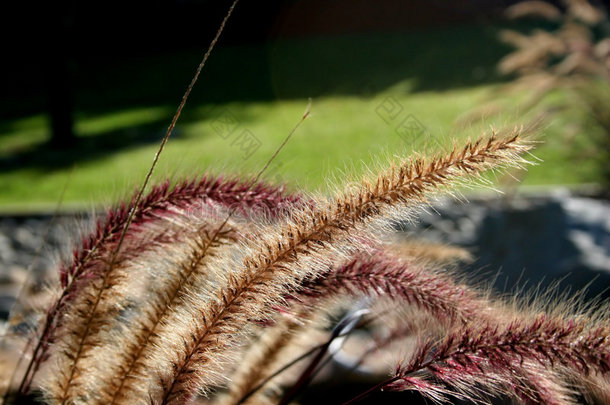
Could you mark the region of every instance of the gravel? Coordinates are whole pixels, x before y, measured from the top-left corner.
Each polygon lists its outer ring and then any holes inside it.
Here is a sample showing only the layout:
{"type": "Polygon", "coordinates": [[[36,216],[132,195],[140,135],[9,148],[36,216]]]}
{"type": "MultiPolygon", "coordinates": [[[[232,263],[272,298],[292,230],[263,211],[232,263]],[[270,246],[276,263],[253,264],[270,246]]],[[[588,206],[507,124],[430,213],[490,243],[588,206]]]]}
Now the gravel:
{"type": "Polygon", "coordinates": [[[52,220],[52,215],[37,215],[35,216],[0,216],[0,320],[6,320],[13,305],[23,286],[27,283],[27,288],[23,293],[27,297],[42,293],[50,281],[55,279],[60,256],[68,254],[73,241],[79,234],[79,229],[84,229],[84,225],[88,220],[76,220],[84,216],[62,215],[52,220]]]}
{"type": "MultiPolygon", "coordinates": [[[[570,288],[574,291],[589,285],[589,296],[600,295],[607,298],[610,284],[610,201],[576,196],[560,189],[545,194],[507,199],[489,198],[473,198],[467,203],[447,199],[438,201],[433,207],[419,212],[416,223],[401,223],[398,227],[412,236],[462,246],[471,252],[477,260],[464,270],[487,280],[495,280],[495,287],[503,291],[511,291],[518,286],[548,286],[560,281],[560,289],[570,288]]],[[[51,224],[51,215],[0,217],[0,320],[6,319],[30,267],[33,290],[39,291],[44,284],[55,277],[59,256],[68,253],[73,240],[78,240],[78,231],[88,221],[84,215],[77,216],[65,215],[57,217],[51,224]],[[47,234],[45,246],[41,248],[44,233],[47,234]]]]}

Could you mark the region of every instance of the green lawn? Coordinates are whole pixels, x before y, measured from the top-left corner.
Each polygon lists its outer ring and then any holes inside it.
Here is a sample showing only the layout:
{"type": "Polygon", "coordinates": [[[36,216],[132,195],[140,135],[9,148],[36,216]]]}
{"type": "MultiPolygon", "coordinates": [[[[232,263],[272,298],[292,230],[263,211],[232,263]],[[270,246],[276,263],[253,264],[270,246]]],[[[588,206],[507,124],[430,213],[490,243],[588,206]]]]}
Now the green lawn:
{"type": "MultiPolygon", "coordinates": [[[[194,177],[206,172],[256,173],[298,121],[307,104],[307,96],[313,96],[312,114],[271,166],[266,176],[271,181],[286,182],[303,189],[325,191],[368,167],[387,162],[388,156],[435,149],[440,145],[451,145],[451,139],[478,135],[484,126],[502,127],[530,119],[511,110],[480,123],[465,124],[461,118],[487,100],[499,86],[492,64],[507,50],[495,42],[496,30],[488,27],[472,27],[421,33],[356,36],[327,39],[288,40],[264,46],[224,48],[214,55],[157,167],[155,179],[194,177]],[[247,148],[245,140],[253,141],[260,146],[247,148]]],[[[200,53],[192,52],[174,55],[171,61],[160,57],[135,59],[129,66],[103,66],[99,68],[97,85],[83,85],[75,127],[81,139],[75,152],[50,151],[44,144],[47,134],[45,117],[40,112],[0,122],[0,211],[48,209],[56,202],[66,183],[65,206],[96,206],[117,200],[140,184],[200,53]],[[116,86],[104,90],[100,82],[111,82],[116,86]]],[[[600,178],[592,160],[578,155],[578,150],[588,150],[588,137],[578,135],[570,137],[564,134],[566,128],[585,119],[578,110],[561,113],[546,128],[536,155],[545,162],[528,170],[524,184],[571,184],[595,182],[600,178]]],[[[553,101],[566,99],[566,94],[554,94],[553,101]]]]}

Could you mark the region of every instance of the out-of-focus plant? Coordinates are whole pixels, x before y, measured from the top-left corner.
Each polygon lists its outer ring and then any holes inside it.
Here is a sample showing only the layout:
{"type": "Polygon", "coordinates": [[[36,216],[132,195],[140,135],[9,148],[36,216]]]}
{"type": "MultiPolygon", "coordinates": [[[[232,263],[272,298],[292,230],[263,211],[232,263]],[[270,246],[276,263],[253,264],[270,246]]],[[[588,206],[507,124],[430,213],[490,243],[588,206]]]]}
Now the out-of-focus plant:
{"type": "Polygon", "coordinates": [[[596,152],[593,156],[598,161],[605,184],[606,192],[610,191],[610,82],[593,83],[588,87],[582,89],[583,100],[585,100],[587,109],[594,124],[602,129],[594,139],[594,143],[597,148],[596,152]]]}
{"type": "MultiPolygon", "coordinates": [[[[524,1],[508,8],[506,12],[508,17],[512,19],[531,17],[541,18],[557,25],[555,29],[537,29],[527,35],[511,30],[502,30],[501,39],[517,49],[502,59],[498,66],[500,73],[518,75],[510,86],[517,91],[527,90],[529,97],[522,106],[523,109],[531,109],[543,101],[546,95],[556,89],[569,90],[570,97],[565,108],[572,108],[578,103],[583,107],[587,116],[585,126],[592,123],[599,128],[602,135],[593,134],[595,150],[585,154],[595,156],[606,184],[610,185],[610,173],[608,169],[608,151],[610,144],[610,46],[610,25],[605,10],[599,5],[595,5],[586,0],[564,0],[563,9],[545,1],[524,1]]],[[[563,110],[546,108],[547,114],[563,110]]],[[[582,127],[577,127],[577,132],[592,132],[582,127]]]]}
{"type": "Polygon", "coordinates": [[[593,154],[600,163],[600,171],[609,185],[610,178],[606,169],[607,162],[599,148],[609,143],[608,118],[606,111],[610,109],[610,25],[605,9],[586,0],[563,0],[561,4],[535,0],[520,2],[507,8],[506,15],[511,20],[534,19],[545,23],[528,33],[507,29],[500,32],[500,40],[516,49],[499,61],[498,70],[502,75],[515,77],[510,83],[500,88],[500,95],[492,96],[494,100],[466,116],[464,120],[468,122],[492,115],[514,111],[514,99],[518,99],[516,110],[518,114],[534,112],[552,118],[569,110],[584,112],[584,119],[576,119],[566,127],[564,133],[566,142],[572,141],[577,133],[594,138],[588,145],[594,145],[595,150],[581,150],[574,148],[575,161],[583,157],[589,159],[593,154]],[[564,92],[568,97],[554,98],[550,96],[557,90],[564,92]]]}
{"type": "Polygon", "coordinates": [[[602,32],[608,28],[607,14],[600,8],[594,6],[586,0],[565,0],[565,9],[561,10],[550,3],[542,1],[524,1],[508,8],[505,14],[512,19],[531,17],[538,17],[557,24],[557,29],[537,29],[527,35],[511,30],[501,31],[501,39],[517,49],[501,60],[498,67],[502,74],[518,74],[516,82],[529,88],[533,87],[542,94],[558,86],[567,86],[578,85],[580,81],[595,78],[610,81],[610,39],[602,32]]]}

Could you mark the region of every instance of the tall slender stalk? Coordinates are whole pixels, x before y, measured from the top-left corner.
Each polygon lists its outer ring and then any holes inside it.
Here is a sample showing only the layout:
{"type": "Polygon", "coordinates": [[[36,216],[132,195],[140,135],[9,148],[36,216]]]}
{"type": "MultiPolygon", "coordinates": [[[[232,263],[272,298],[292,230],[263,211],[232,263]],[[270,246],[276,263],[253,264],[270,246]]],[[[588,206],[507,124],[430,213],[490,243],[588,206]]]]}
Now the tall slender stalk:
{"type": "Polygon", "coordinates": [[[587,321],[563,320],[542,315],[531,319],[519,319],[503,325],[484,323],[459,327],[438,342],[434,338],[423,342],[409,361],[398,366],[394,375],[347,403],[354,403],[380,389],[406,390],[413,389],[436,400],[445,400],[448,394],[457,395],[464,399],[476,401],[483,395],[496,394],[515,395],[535,403],[553,403],[562,404],[573,403],[569,392],[553,379],[567,371],[579,375],[593,373],[607,373],[610,369],[610,346],[607,326],[591,327],[587,321]],[[539,366],[543,367],[536,372],[532,372],[539,366]]]}
{"type": "Polygon", "coordinates": [[[116,260],[135,214],[135,209],[139,204],[156,166],[164,147],[171,135],[192,90],[199,76],[213,49],[225,27],[226,22],[231,15],[238,1],[234,0],[227,14],[223,20],[214,38],[210,44],[189,85],[168,128],[161,142],[153,160],[152,164],[136,197],[132,208],[129,212],[127,219],[111,258],[108,268],[103,277],[100,289],[93,299],[93,303],[90,309],[90,315],[85,318],[84,327],[75,351],[72,355],[68,355],[72,360],[72,365],[69,372],[64,377],[57,385],[60,393],[58,398],[64,405],[70,396],[69,392],[73,385],[73,381],[78,374],[78,364],[84,353],[87,349],[86,341],[92,328],[92,323],[95,319],[97,315],[97,309],[102,297],[102,291],[107,289],[112,278],[116,260]]]}

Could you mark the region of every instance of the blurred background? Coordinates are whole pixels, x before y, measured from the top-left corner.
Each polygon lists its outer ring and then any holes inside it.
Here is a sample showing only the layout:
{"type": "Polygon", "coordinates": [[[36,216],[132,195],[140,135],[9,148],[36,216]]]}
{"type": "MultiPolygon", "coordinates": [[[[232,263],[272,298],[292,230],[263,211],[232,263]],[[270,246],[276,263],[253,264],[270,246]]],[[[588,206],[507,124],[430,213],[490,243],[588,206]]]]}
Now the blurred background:
{"type": "MultiPolygon", "coordinates": [[[[504,85],[534,69],[551,74],[552,66],[571,52],[604,52],[606,75],[608,47],[597,51],[592,48],[608,33],[607,19],[590,16],[584,22],[568,15],[570,8],[560,1],[554,4],[559,15],[530,14],[509,19],[506,10],[514,0],[411,1],[278,1],[240,3],[195,90],[157,171],[157,178],[198,175],[206,170],[248,172],[258,169],[299,118],[310,96],[314,99],[313,116],[275,162],[269,176],[310,189],[324,190],[327,180],[343,170],[358,172],[364,164],[385,159],[382,154],[418,150],[435,142],[445,146],[451,137],[478,134],[480,128],[509,126],[526,121],[542,111],[558,112],[548,122],[544,142],[536,153],[545,163],[528,171],[522,183],[526,185],[600,184],[604,177],[595,143],[602,129],[566,84],[553,85],[543,106],[533,113],[528,98],[549,80],[544,76],[509,92],[504,85]],[[578,49],[557,49],[564,45],[504,38],[506,28],[525,36],[543,32],[569,43],[562,30],[567,18],[590,32],[572,31],[578,49]],[[524,56],[535,59],[507,69],[500,64],[511,53],[525,47],[524,56]],[[242,143],[244,130],[251,142],[242,143]]],[[[55,205],[67,181],[63,207],[97,206],[118,200],[142,180],[156,147],[202,55],[229,5],[225,1],[177,0],[172,1],[92,2],[14,2],[6,7],[5,39],[0,116],[0,211],[44,210],[55,205]]]]}
{"type": "MultiPolygon", "coordinates": [[[[391,156],[447,150],[454,140],[479,135],[483,130],[508,128],[533,121],[541,123],[540,144],[527,171],[489,176],[503,193],[463,190],[469,202],[439,199],[431,209],[420,211],[417,222],[398,223],[396,228],[412,236],[465,247],[475,259],[462,269],[493,283],[499,291],[560,285],[557,291],[587,289],[587,297],[607,298],[610,281],[610,27],[606,10],[610,2],[581,0],[533,1],[493,0],[276,0],[239,3],[199,80],[154,174],[155,180],[193,178],[206,172],[246,174],[258,171],[298,121],[312,97],[312,114],[265,173],[264,179],[300,190],[327,193],[391,156]]],[[[183,0],[131,1],[103,1],[12,2],[3,4],[0,122],[0,318],[6,319],[30,267],[35,280],[24,294],[38,295],[47,277],[55,277],[54,257],[72,239],[74,221],[127,197],[143,180],[159,143],[200,60],[228,8],[231,1],[183,0]]]]}
{"type": "MultiPolygon", "coordinates": [[[[489,177],[506,194],[466,191],[470,204],[439,200],[432,215],[423,211],[417,224],[403,223],[398,227],[417,236],[467,247],[477,259],[468,270],[495,278],[498,289],[514,288],[517,281],[549,285],[558,280],[576,290],[588,286],[591,295],[607,295],[610,249],[608,200],[610,141],[610,27],[604,2],[583,0],[536,1],[482,0],[275,1],[239,3],[199,80],[155,172],[155,180],[194,178],[206,172],[247,174],[258,171],[303,114],[309,98],[313,98],[312,115],[265,173],[266,181],[288,184],[295,189],[325,193],[391,156],[447,150],[454,139],[475,136],[490,128],[509,128],[536,120],[543,128],[533,160],[539,163],[527,170],[489,177]]],[[[0,257],[8,275],[29,267],[47,234],[49,252],[69,239],[62,232],[45,230],[56,209],[68,218],[104,208],[128,196],[143,179],[158,145],[196,67],[231,3],[227,1],[168,0],[120,2],[14,2],[5,4],[0,121],[0,257]]],[[[53,268],[41,258],[36,267],[53,268]]]]}
{"type": "MultiPolygon", "coordinates": [[[[476,259],[468,270],[494,279],[499,290],[513,289],[518,282],[549,285],[559,281],[574,290],[589,286],[590,296],[607,295],[610,266],[610,212],[608,206],[610,139],[610,27],[604,2],[583,0],[536,1],[482,0],[447,1],[335,0],[240,2],[199,80],[155,172],[155,180],[194,178],[206,172],[248,174],[259,170],[302,115],[309,98],[313,98],[312,115],[264,174],[267,181],[287,184],[294,189],[327,193],[391,156],[450,149],[453,139],[479,135],[483,130],[509,128],[536,120],[543,128],[532,168],[489,177],[505,194],[466,190],[469,202],[437,201],[434,213],[422,212],[418,222],[398,225],[417,236],[467,247],[476,259]]],[[[42,246],[50,253],[70,239],[61,230],[45,231],[56,209],[68,219],[107,207],[127,196],[140,184],[188,83],[229,6],[229,1],[168,0],[120,2],[14,2],[5,5],[4,44],[0,121],[0,257],[7,274],[15,274],[31,265],[42,246]]],[[[36,259],[36,268],[53,269],[52,260],[36,259]]]]}

